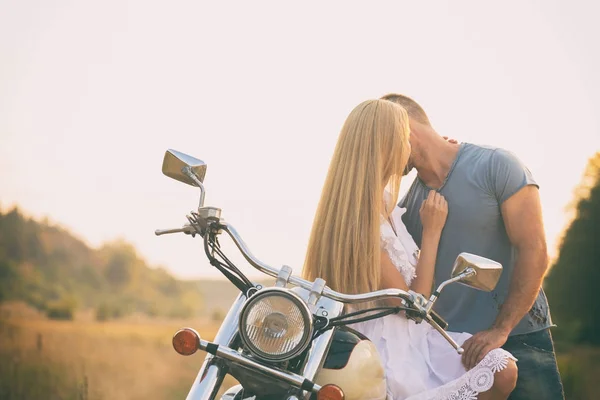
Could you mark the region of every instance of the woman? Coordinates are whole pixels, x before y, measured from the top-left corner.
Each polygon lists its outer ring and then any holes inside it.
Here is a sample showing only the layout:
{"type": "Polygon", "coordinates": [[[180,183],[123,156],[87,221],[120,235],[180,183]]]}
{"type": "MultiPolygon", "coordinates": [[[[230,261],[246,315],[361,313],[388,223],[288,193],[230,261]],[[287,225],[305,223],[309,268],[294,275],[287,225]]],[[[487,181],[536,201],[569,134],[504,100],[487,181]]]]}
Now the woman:
{"type": "MultiPolygon", "coordinates": [[[[403,224],[401,217],[404,211],[396,206],[401,179],[410,155],[408,115],[400,105],[384,100],[370,100],[360,104],[351,112],[341,131],[329,169],[311,232],[304,269],[304,276],[308,279],[324,278],[332,289],[346,293],[362,293],[387,288],[409,289],[426,295],[430,294],[438,244],[448,211],[446,200],[438,193],[432,191],[420,210],[423,227],[422,248],[419,255],[418,248],[403,224]]],[[[476,366],[468,372],[462,365],[461,358],[439,333],[426,323],[416,324],[399,313],[352,326],[375,342],[385,366],[389,397],[394,400],[407,399],[506,399],[516,384],[517,370],[514,357],[502,349],[494,349],[476,366]]],[[[471,335],[451,332],[451,336],[459,343],[463,343],[471,335]]]]}

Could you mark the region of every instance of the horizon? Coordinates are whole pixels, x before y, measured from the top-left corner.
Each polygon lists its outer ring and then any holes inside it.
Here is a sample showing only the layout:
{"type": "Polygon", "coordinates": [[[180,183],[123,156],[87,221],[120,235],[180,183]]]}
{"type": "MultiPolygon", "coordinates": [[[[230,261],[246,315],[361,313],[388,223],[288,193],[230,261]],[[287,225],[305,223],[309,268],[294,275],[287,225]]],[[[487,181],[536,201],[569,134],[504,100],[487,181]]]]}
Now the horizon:
{"type": "MultiPolygon", "coordinates": [[[[501,147],[512,151],[529,167],[540,188],[549,255],[555,258],[561,235],[572,217],[566,210],[588,161],[600,147],[600,53],[595,38],[600,37],[600,26],[594,21],[600,7],[597,3],[513,1],[486,5],[474,0],[432,5],[391,2],[369,4],[340,2],[285,5],[275,2],[229,5],[131,0],[96,3],[51,4],[40,0],[7,1],[0,16],[0,149],[0,207],[16,205],[37,221],[48,216],[93,248],[122,237],[153,267],[162,267],[181,280],[221,276],[207,262],[199,242],[182,235],[154,237],[154,229],[179,227],[186,223],[185,214],[198,205],[198,190],[161,175],[163,151],[172,148],[207,162],[206,205],[221,207],[225,219],[235,225],[254,255],[273,266],[288,264],[299,274],[321,188],[339,131],[350,110],[362,101],[396,91],[411,96],[425,108],[436,131],[461,141],[501,147]]],[[[225,241],[223,248],[251,279],[264,276],[248,266],[234,247],[225,241]]],[[[403,181],[402,195],[416,174],[403,181]]]]}

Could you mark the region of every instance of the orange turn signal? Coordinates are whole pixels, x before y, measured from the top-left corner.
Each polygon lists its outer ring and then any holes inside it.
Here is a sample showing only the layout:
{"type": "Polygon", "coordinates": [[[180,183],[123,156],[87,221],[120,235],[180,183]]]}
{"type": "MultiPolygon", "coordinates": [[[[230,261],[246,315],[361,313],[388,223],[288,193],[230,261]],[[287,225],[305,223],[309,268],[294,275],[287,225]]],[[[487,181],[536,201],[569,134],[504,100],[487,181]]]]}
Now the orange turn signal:
{"type": "Polygon", "coordinates": [[[344,400],[345,396],[341,388],[333,384],[327,384],[321,388],[317,394],[317,400],[344,400]]]}
{"type": "Polygon", "coordinates": [[[193,330],[189,328],[183,328],[175,333],[172,340],[173,346],[176,352],[182,355],[187,356],[194,354],[198,350],[199,346],[200,338],[197,333],[193,330]]]}

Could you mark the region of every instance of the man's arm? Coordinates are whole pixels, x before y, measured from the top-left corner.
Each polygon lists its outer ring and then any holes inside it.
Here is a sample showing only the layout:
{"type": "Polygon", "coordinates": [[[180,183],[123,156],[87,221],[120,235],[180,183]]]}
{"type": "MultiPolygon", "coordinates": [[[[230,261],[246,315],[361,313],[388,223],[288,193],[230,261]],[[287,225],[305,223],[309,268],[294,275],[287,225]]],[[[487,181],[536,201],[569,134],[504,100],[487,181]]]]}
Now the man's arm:
{"type": "Polygon", "coordinates": [[[532,185],[527,185],[502,203],[501,210],[508,237],[513,245],[517,250],[517,256],[509,288],[508,295],[494,323],[490,329],[476,334],[464,343],[463,363],[469,369],[476,365],[490,350],[502,346],[506,341],[511,331],[531,308],[539,292],[548,264],[548,260],[539,193],[538,189],[532,185]]]}
{"type": "Polygon", "coordinates": [[[508,237],[517,250],[517,256],[507,298],[502,306],[494,324],[493,328],[509,333],[532,307],[539,292],[543,278],[548,266],[548,257],[538,189],[532,186],[527,186],[504,203],[501,208],[508,237]]]}

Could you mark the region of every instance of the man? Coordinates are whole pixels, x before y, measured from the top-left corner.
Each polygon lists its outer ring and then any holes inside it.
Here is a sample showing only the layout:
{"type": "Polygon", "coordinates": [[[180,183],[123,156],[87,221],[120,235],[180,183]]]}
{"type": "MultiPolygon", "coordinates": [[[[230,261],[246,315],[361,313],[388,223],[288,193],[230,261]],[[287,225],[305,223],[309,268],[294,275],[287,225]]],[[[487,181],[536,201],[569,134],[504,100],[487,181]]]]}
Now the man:
{"type": "Polygon", "coordinates": [[[448,202],[449,214],[440,242],[434,279],[438,283],[449,277],[455,259],[460,252],[468,252],[498,261],[505,268],[494,292],[484,292],[462,285],[451,285],[445,289],[435,308],[448,322],[451,330],[468,332],[475,335],[464,343],[463,363],[467,369],[473,368],[492,348],[502,347],[513,354],[518,360],[519,375],[516,387],[510,396],[512,400],[551,399],[564,399],[563,391],[549,328],[553,326],[545,294],[540,287],[548,265],[548,260],[538,187],[529,170],[511,153],[502,149],[447,141],[433,129],[425,112],[414,100],[400,94],[389,94],[382,98],[400,104],[407,110],[410,119],[412,151],[408,168],[416,168],[418,175],[400,205],[408,210],[402,218],[419,247],[422,231],[419,210],[431,189],[443,194],[448,202]]]}

